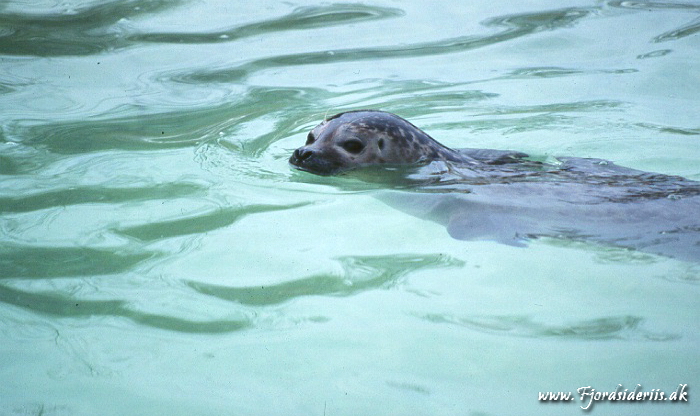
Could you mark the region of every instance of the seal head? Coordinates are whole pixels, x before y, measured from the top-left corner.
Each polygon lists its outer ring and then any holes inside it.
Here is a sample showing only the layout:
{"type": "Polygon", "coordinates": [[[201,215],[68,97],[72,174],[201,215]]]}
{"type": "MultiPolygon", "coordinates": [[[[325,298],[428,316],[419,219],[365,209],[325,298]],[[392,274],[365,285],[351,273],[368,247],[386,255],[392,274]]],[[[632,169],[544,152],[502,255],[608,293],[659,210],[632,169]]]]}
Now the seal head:
{"type": "Polygon", "coordinates": [[[342,113],[330,117],[317,126],[308,134],[306,144],[295,150],[289,160],[290,164],[302,170],[321,175],[332,175],[363,166],[384,165],[401,165],[427,163],[434,160],[442,160],[454,162],[468,162],[472,159],[442,145],[414,125],[400,117],[390,113],[372,110],[362,110],[342,113]]]}

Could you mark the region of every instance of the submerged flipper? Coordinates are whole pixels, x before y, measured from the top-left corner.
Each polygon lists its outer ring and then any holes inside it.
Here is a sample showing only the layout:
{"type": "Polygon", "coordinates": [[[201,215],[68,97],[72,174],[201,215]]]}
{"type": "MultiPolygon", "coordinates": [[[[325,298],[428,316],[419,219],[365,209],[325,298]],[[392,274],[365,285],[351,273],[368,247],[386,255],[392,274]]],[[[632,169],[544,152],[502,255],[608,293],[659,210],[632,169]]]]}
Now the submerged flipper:
{"type": "Polygon", "coordinates": [[[525,218],[515,216],[511,214],[485,209],[467,210],[456,210],[448,221],[446,228],[451,237],[460,240],[488,240],[515,247],[527,247],[529,240],[526,236],[530,226],[529,221],[525,218]]]}

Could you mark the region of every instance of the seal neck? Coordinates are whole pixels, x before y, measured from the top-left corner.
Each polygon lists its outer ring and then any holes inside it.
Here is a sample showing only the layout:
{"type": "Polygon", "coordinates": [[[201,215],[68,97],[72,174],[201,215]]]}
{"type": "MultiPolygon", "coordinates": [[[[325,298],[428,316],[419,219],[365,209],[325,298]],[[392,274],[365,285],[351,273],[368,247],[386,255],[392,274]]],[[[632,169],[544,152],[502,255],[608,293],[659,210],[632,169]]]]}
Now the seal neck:
{"type": "Polygon", "coordinates": [[[434,143],[437,157],[432,157],[426,161],[438,160],[442,160],[450,162],[469,165],[474,166],[480,164],[477,160],[461,153],[444,145],[426,134],[427,137],[434,143]]]}
{"type": "Polygon", "coordinates": [[[462,154],[450,148],[443,146],[439,151],[440,157],[447,161],[460,163],[471,164],[477,164],[476,160],[468,156],[462,154]]]}

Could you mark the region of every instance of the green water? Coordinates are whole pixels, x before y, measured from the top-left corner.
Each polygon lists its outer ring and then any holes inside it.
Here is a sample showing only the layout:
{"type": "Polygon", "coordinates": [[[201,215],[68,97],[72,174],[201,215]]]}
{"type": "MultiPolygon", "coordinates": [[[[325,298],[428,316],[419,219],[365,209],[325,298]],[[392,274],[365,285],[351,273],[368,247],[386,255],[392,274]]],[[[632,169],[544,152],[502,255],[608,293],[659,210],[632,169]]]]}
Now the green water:
{"type": "Polygon", "coordinates": [[[399,113],[449,146],[520,150],[540,158],[561,155],[610,159],[621,165],[700,180],[700,4],[609,1],[437,2],[378,0],[364,3],[183,1],[14,1],[0,6],[0,415],[584,415],[578,395],[568,403],[539,403],[538,392],[572,391],[588,385],[598,391],[662,389],[668,396],[680,384],[688,384],[688,403],[595,403],[591,415],[696,415],[700,382],[700,265],[625,250],[556,240],[533,241],[527,248],[452,240],[442,226],[388,207],[375,197],[377,190],[347,178],[319,178],[290,168],[286,159],[324,116],[350,109],[373,108],[399,113]]]}

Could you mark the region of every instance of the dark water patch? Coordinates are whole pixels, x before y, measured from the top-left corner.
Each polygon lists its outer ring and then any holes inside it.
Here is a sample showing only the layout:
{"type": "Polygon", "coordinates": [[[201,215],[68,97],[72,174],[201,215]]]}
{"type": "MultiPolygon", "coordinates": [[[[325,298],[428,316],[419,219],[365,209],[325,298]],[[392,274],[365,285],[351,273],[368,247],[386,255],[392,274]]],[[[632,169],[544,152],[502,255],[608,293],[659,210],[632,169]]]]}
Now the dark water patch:
{"type": "Polygon", "coordinates": [[[126,38],[134,42],[148,42],[188,44],[230,42],[247,37],[270,34],[284,31],[303,30],[343,25],[353,24],[402,16],[404,12],[399,9],[358,4],[332,4],[297,8],[291,13],[281,17],[236,27],[221,31],[205,33],[186,33],[182,32],[160,33],[148,33],[131,35],[126,38]]]}
{"type": "Polygon", "coordinates": [[[40,247],[11,245],[0,247],[0,278],[31,278],[35,279],[44,278],[86,276],[104,275],[124,272],[132,269],[141,263],[158,255],[153,252],[126,252],[116,249],[111,250],[82,247],[40,247]]]}
{"type": "MultiPolygon", "coordinates": [[[[27,146],[20,142],[8,141],[0,145],[0,175],[24,175],[33,173],[50,164],[55,162],[59,157],[43,149],[38,149],[31,146],[27,146]]],[[[15,137],[12,140],[20,140],[23,138],[15,137]]]]}
{"type": "Polygon", "coordinates": [[[179,332],[190,333],[212,334],[234,332],[242,330],[251,326],[251,322],[247,320],[219,320],[201,321],[187,320],[169,316],[153,314],[146,314],[141,312],[133,311],[127,309],[123,316],[131,319],[136,322],[150,327],[179,332]]]}
{"type": "MultiPolygon", "coordinates": [[[[611,1],[607,3],[612,7],[642,11],[647,11],[651,12],[660,10],[665,11],[671,10],[674,11],[686,11],[696,13],[700,11],[700,5],[695,3],[681,2],[653,2],[631,1],[611,1]]],[[[652,42],[658,43],[668,41],[672,41],[693,35],[700,32],[700,19],[695,19],[687,24],[661,34],[653,38],[652,42]]]]}
{"type": "Polygon", "coordinates": [[[466,36],[431,42],[399,46],[368,48],[358,48],[283,55],[255,60],[234,68],[213,71],[205,70],[175,77],[173,81],[186,83],[217,82],[237,82],[255,72],[271,68],[383,59],[396,58],[408,58],[461,52],[491,45],[539,32],[567,27],[590,14],[590,10],[579,8],[568,8],[559,10],[503,16],[487,20],[484,25],[490,27],[505,27],[506,29],[496,34],[466,36]]]}
{"type": "Polygon", "coordinates": [[[342,268],[342,272],[313,275],[299,279],[267,286],[235,287],[215,285],[192,281],[187,284],[200,293],[245,305],[262,306],[281,304],[299,297],[316,296],[349,296],[367,291],[392,287],[398,284],[403,276],[420,270],[462,266],[464,262],[442,254],[425,255],[358,256],[345,256],[337,259],[342,268]]]}
{"type": "Polygon", "coordinates": [[[689,264],[680,269],[668,272],[663,275],[658,277],[671,282],[695,285],[700,285],[700,266],[695,264],[689,264]]]}
{"type": "Polygon", "coordinates": [[[523,106],[493,107],[487,112],[483,112],[476,115],[500,115],[517,114],[540,113],[544,114],[561,113],[592,112],[598,112],[628,108],[628,104],[619,101],[607,100],[591,100],[589,101],[565,102],[539,105],[523,106]]]}
{"type": "Polygon", "coordinates": [[[124,47],[130,44],[113,26],[122,19],[130,19],[167,10],[180,4],[180,0],[114,0],[116,1],[99,2],[72,10],[62,10],[46,14],[18,13],[0,13],[0,26],[7,28],[0,36],[0,54],[44,57],[59,56],[80,56],[96,54],[124,47]]]}
{"type": "Polygon", "coordinates": [[[548,30],[554,30],[571,26],[580,19],[589,15],[593,9],[583,8],[566,8],[562,9],[530,13],[526,13],[502,16],[490,19],[483,23],[487,26],[504,26],[526,32],[525,34],[548,30]]]}
{"type": "Polygon", "coordinates": [[[429,314],[420,317],[430,322],[462,326],[477,331],[492,334],[516,337],[573,339],[574,340],[631,340],[670,341],[680,338],[680,335],[652,333],[641,328],[642,318],[634,316],[616,316],[597,319],[580,321],[562,325],[545,324],[538,322],[527,316],[493,316],[461,318],[440,314],[429,314]]]}
{"type": "Polygon", "coordinates": [[[657,50],[643,54],[638,55],[636,59],[643,59],[661,57],[666,55],[672,52],[672,50],[670,49],[660,49],[662,50],[657,50]]]}
{"type": "Polygon", "coordinates": [[[4,82],[0,82],[0,94],[8,94],[17,91],[17,89],[16,85],[13,84],[13,86],[6,85],[4,82]]]}
{"type": "Polygon", "coordinates": [[[301,7],[284,16],[244,25],[221,31],[202,33],[173,32],[169,33],[142,33],[128,34],[116,26],[124,19],[135,19],[162,12],[182,4],[181,0],[137,0],[133,1],[113,1],[84,7],[74,10],[67,10],[44,14],[18,13],[0,13],[0,24],[6,28],[0,35],[0,53],[10,55],[50,57],[55,56],[81,56],[92,55],[146,43],[161,43],[192,44],[230,42],[243,38],[294,30],[303,30],[352,24],[395,17],[403,15],[401,9],[354,4],[337,4],[325,6],[301,7]]]}
{"type": "Polygon", "coordinates": [[[575,75],[579,75],[585,72],[583,70],[557,67],[536,67],[534,68],[522,68],[511,72],[510,77],[513,78],[551,78],[575,75]]]}
{"type": "Polygon", "coordinates": [[[215,211],[202,214],[193,217],[183,218],[118,229],[117,233],[135,238],[142,241],[153,241],[173,237],[194,234],[201,234],[218,229],[226,227],[249,215],[297,208],[308,204],[293,204],[289,205],[250,205],[242,207],[232,208],[223,208],[215,211]]]}
{"type": "Polygon", "coordinates": [[[386,381],[386,384],[391,387],[411,393],[417,393],[422,394],[427,396],[432,393],[431,389],[425,386],[413,383],[403,382],[390,381],[386,381]]]}
{"type": "Polygon", "coordinates": [[[168,199],[203,194],[206,189],[199,185],[183,183],[163,184],[146,187],[112,188],[88,186],[42,192],[25,196],[11,197],[0,197],[0,212],[29,212],[49,208],[91,203],[99,203],[112,204],[128,202],[145,201],[159,199],[168,199]]]}
{"type": "Polygon", "coordinates": [[[13,127],[13,135],[22,138],[22,143],[60,154],[78,154],[109,150],[142,151],[193,147],[214,136],[216,131],[229,123],[235,122],[232,116],[246,110],[229,103],[222,105],[197,109],[186,109],[169,112],[128,116],[124,117],[31,125],[27,122],[18,122],[13,127]]]}
{"type": "Polygon", "coordinates": [[[691,136],[700,135],[700,128],[687,128],[672,126],[668,126],[660,125],[649,123],[637,123],[636,126],[643,128],[665,133],[668,133],[676,135],[680,135],[691,136]]]}
{"type": "MultiPolygon", "coordinates": [[[[2,155],[0,155],[0,175],[15,175],[21,172],[21,169],[18,163],[10,157],[2,155]]],[[[2,210],[3,204],[0,199],[0,210],[2,210]]]]}
{"type": "Polygon", "coordinates": [[[92,300],[76,299],[65,295],[52,293],[34,293],[11,288],[0,284],[0,302],[29,310],[36,313],[63,318],[118,317],[122,317],[143,325],[154,328],[186,333],[198,333],[207,334],[222,333],[238,331],[250,326],[250,322],[243,320],[225,320],[195,321],[169,316],[140,312],[129,308],[127,302],[119,300],[92,300]]]}
{"type": "Polygon", "coordinates": [[[664,33],[653,38],[653,42],[657,43],[676,40],[693,35],[700,32],[700,19],[696,19],[691,22],[685,25],[664,33]]]}
{"type": "Polygon", "coordinates": [[[568,76],[576,76],[594,74],[625,74],[638,72],[638,70],[629,68],[628,69],[590,70],[577,69],[558,67],[534,67],[530,68],[523,68],[513,71],[505,77],[506,79],[525,78],[552,78],[568,76]]]}
{"type": "Polygon", "coordinates": [[[700,5],[686,2],[662,2],[640,1],[617,0],[606,3],[610,6],[627,9],[647,11],[662,10],[679,10],[696,11],[700,10],[700,5]]]}

